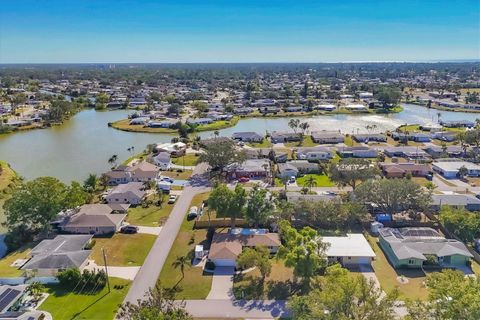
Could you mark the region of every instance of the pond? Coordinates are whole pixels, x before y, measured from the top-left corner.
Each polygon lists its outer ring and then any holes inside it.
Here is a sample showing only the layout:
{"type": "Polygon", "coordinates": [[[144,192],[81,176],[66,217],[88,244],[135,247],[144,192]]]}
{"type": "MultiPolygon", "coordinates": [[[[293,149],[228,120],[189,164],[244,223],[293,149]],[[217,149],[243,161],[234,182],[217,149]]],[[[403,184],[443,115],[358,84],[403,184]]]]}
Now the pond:
{"type": "MultiPolygon", "coordinates": [[[[134,153],[138,153],[144,149],[147,144],[170,141],[173,136],[165,134],[139,133],[133,133],[121,131],[108,127],[106,123],[125,118],[134,111],[121,110],[100,112],[88,109],[80,112],[70,120],[63,125],[41,130],[33,130],[0,136],[0,159],[7,161],[23,177],[30,179],[41,176],[54,176],[65,182],[76,180],[81,181],[87,177],[90,172],[99,174],[109,169],[108,159],[114,154],[118,155],[119,163],[133,154],[126,149],[134,146],[134,153]]],[[[340,130],[344,133],[365,132],[367,125],[376,125],[375,131],[391,130],[403,124],[421,124],[434,123],[438,121],[438,112],[442,120],[461,120],[478,118],[477,114],[457,112],[440,111],[419,106],[411,105],[404,105],[404,111],[397,114],[381,115],[360,114],[356,115],[325,115],[299,119],[310,123],[310,130],[340,130]]],[[[235,127],[220,130],[220,135],[228,136],[237,131],[253,131],[263,134],[277,130],[288,130],[288,124],[289,118],[250,118],[244,120],[240,120],[235,127]]],[[[212,136],[214,132],[203,132],[198,134],[204,138],[212,136]]]]}

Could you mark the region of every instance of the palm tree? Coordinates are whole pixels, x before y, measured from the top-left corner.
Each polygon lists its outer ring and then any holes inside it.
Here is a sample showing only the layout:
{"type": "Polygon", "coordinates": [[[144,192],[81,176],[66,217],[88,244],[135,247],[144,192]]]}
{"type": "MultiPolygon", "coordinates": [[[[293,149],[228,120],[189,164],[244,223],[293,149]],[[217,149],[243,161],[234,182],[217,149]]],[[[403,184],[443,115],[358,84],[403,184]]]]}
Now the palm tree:
{"type": "Polygon", "coordinates": [[[88,191],[88,192],[92,192],[95,191],[98,183],[98,179],[96,174],[89,174],[88,178],[84,181],[84,189],[88,191]]]}
{"type": "Polygon", "coordinates": [[[290,119],[288,123],[288,126],[294,131],[295,135],[300,124],[300,120],[298,119],[290,119]]]}
{"type": "Polygon", "coordinates": [[[312,188],[313,187],[317,186],[317,183],[315,177],[311,175],[309,175],[305,180],[304,186],[308,188],[310,192],[312,188]]]}
{"type": "Polygon", "coordinates": [[[184,270],[185,266],[189,263],[189,260],[187,256],[177,256],[177,257],[173,262],[172,264],[173,268],[177,269],[178,268],[180,269],[182,276],[181,280],[182,279],[184,278],[184,270]]]}
{"type": "Polygon", "coordinates": [[[217,130],[215,130],[214,133],[215,138],[218,138],[219,135],[219,131],[217,130]]]}

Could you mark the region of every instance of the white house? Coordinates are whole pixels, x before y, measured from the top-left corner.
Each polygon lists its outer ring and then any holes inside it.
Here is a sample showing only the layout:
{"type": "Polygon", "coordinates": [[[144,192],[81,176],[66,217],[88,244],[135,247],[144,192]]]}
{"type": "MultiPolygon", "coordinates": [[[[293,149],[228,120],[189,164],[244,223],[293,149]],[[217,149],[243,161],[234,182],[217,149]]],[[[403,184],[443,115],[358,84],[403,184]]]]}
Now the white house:
{"type": "Polygon", "coordinates": [[[374,257],[376,256],[365,237],[361,234],[350,234],[350,233],[345,236],[335,237],[322,237],[322,241],[329,244],[329,246],[326,251],[326,255],[330,261],[335,261],[340,263],[344,266],[369,265],[374,257]]]}
{"type": "Polygon", "coordinates": [[[467,175],[476,177],[480,176],[480,166],[476,164],[470,162],[464,161],[439,161],[432,163],[432,169],[440,174],[446,178],[457,178],[460,167],[465,167],[467,170],[467,175]]]}
{"type": "Polygon", "coordinates": [[[169,170],[171,166],[171,158],[169,153],[167,152],[159,152],[158,155],[153,158],[154,163],[162,170],[169,170]]]}

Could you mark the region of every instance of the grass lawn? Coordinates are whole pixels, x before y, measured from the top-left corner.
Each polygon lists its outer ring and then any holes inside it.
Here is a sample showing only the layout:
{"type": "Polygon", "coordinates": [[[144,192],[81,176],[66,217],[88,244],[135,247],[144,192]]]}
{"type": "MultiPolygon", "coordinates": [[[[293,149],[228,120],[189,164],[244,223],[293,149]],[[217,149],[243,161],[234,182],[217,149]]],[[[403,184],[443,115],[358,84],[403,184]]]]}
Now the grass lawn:
{"type": "Polygon", "coordinates": [[[350,135],[346,135],[344,141],[345,145],[349,146],[353,146],[357,145],[357,144],[350,135]]]}
{"type": "Polygon", "coordinates": [[[307,174],[303,176],[298,178],[297,179],[297,185],[301,186],[305,186],[305,182],[308,177],[314,177],[316,182],[316,187],[329,187],[334,186],[334,184],[327,175],[323,174],[307,174]]]}
{"type": "Polygon", "coordinates": [[[98,264],[103,264],[102,248],[104,248],[107,256],[107,265],[114,266],[141,266],[152,246],[156,238],[156,235],[144,234],[126,234],[118,233],[110,238],[95,238],[96,243],[92,249],[91,258],[98,264]]]}
{"type": "Polygon", "coordinates": [[[172,171],[162,171],[161,174],[162,176],[166,176],[174,179],[181,180],[186,180],[190,178],[192,174],[192,171],[190,170],[183,170],[182,172],[172,171]]]}
{"type": "Polygon", "coordinates": [[[58,285],[49,285],[47,291],[50,294],[46,301],[41,305],[39,309],[51,313],[54,319],[58,320],[77,319],[96,320],[113,319],[119,307],[127,293],[130,285],[130,281],[116,278],[110,278],[111,291],[109,294],[107,287],[94,294],[78,294],[72,293],[58,285]],[[115,290],[114,286],[124,286],[115,290]]]}
{"type": "Polygon", "coordinates": [[[480,264],[476,262],[476,261],[472,259],[471,261],[472,261],[471,267],[473,272],[478,276],[476,277],[480,277],[480,264]]]}
{"type": "Polygon", "coordinates": [[[184,166],[195,166],[197,163],[198,159],[198,155],[196,154],[186,154],[186,155],[182,157],[172,158],[172,163],[177,165],[184,166]]]}
{"type": "Polygon", "coordinates": [[[18,259],[23,259],[27,258],[28,254],[33,246],[37,243],[31,243],[20,248],[10,253],[1,259],[0,260],[0,277],[17,277],[22,275],[23,271],[15,267],[9,266],[18,259]]]}
{"type": "Polygon", "coordinates": [[[306,135],[303,139],[302,143],[300,144],[297,142],[291,142],[285,143],[283,144],[287,147],[311,147],[319,145],[314,142],[313,141],[310,135],[306,135]]]}
{"type": "Polygon", "coordinates": [[[247,143],[248,146],[255,148],[267,148],[272,146],[272,144],[268,139],[264,138],[261,143],[247,143]]]}
{"type": "Polygon", "coordinates": [[[366,237],[376,254],[376,258],[372,263],[373,268],[383,290],[387,292],[391,291],[396,287],[398,288],[401,300],[407,299],[418,299],[425,300],[428,296],[427,288],[423,284],[426,278],[425,274],[422,270],[406,269],[399,269],[395,270],[388,261],[387,258],[381,249],[376,238],[371,236],[366,237]],[[405,276],[408,280],[408,283],[403,284],[397,281],[397,277],[401,275],[405,276]]]}
{"type": "Polygon", "coordinates": [[[138,206],[134,208],[129,208],[128,213],[127,220],[130,224],[142,226],[159,226],[163,224],[163,223],[169,215],[174,205],[167,203],[168,199],[168,196],[166,196],[161,208],[155,205],[151,205],[147,208],[143,208],[142,206],[138,206]]]}
{"type": "Polygon", "coordinates": [[[195,129],[197,131],[207,131],[218,130],[235,126],[238,122],[239,121],[239,117],[238,116],[234,116],[231,120],[223,120],[215,121],[209,124],[202,125],[198,125],[195,129]]]}
{"type": "Polygon", "coordinates": [[[131,132],[135,132],[156,133],[177,133],[177,129],[163,128],[154,128],[146,127],[142,125],[129,125],[130,119],[124,119],[112,123],[111,126],[112,127],[116,129],[131,132]]]}
{"type": "MultiPolygon", "coordinates": [[[[163,287],[172,287],[177,286],[183,290],[177,296],[178,299],[205,299],[210,291],[212,279],[212,275],[208,273],[203,274],[202,267],[194,267],[189,264],[184,268],[185,275],[183,279],[180,270],[173,268],[172,264],[178,256],[188,256],[193,257],[193,251],[196,244],[206,244],[207,229],[192,230],[194,221],[189,221],[185,218],[178,234],[171,249],[160,274],[159,281],[163,287]]],[[[195,196],[192,200],[191,206],[200,206],[203,200],[207,199],[209,193],[203,193],[195,196]]]]}
{"type": "Polygon", "coordinates": [[[283,261],[271,258],[272,266],[271,274],[265,279],[264,285],[262,286],[260,272],[256,269],[246,274],[235,276],[233,293],[237,299],[286,299],[299,289],[297,284],[293,283],[293,269],[289,268],[284,265],[283,261]]]}

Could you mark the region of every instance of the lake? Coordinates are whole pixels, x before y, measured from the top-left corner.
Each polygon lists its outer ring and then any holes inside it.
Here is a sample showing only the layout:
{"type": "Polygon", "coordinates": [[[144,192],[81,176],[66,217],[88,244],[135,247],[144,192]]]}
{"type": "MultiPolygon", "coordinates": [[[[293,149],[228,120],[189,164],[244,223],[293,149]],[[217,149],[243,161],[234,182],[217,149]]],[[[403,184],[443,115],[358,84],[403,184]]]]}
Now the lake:
{"type": "MultiPolygon", "coordinates": [[[[0,136],[0,159],[7,161],[23,177],[30,179],[41,176],[54,176],[65,182],[76,180],[82,181],[91,173],[99,174],[109,169],[108,159],[114,154],[118,155],[119,162],[133,155],[126,150],[133,145],[136,153],[142,151],[147,144],[170,141],[173,135],[162,134],[125,132],[108,127],[107,123],[125,118],[132,111],[122,110],[99,112],[88,109],[80,112],[62,125],[46,129],[33,130],[0,136]]],[[[437,123],[439,112],[442,120],[473,120],[480,115],[469,113],[440,111],[419,106],[404,104],[404,111],[396,114],[382,115],[361,114],[357,115],[325,115],[299,119],[309,122],[311,130],[340,130],[344,133],[366,132],[366,125],[376,125],[376,131],[380,132],[393,129],[403,124],[420,124],[437,123]]],[[[251,118],[240,121],[235,127],[220,130],[220,136],[231,136],[233,132],[244,131],[253,131],[263,134],[277,130],[288,130],[288,124],[289,118],[251,118]]],[[[203,132],[198,134],[204,138],[212,136],[214,132],[203,132]]]]}

